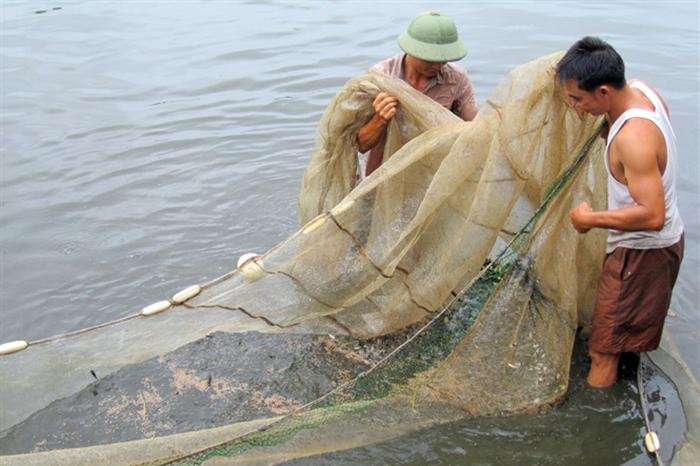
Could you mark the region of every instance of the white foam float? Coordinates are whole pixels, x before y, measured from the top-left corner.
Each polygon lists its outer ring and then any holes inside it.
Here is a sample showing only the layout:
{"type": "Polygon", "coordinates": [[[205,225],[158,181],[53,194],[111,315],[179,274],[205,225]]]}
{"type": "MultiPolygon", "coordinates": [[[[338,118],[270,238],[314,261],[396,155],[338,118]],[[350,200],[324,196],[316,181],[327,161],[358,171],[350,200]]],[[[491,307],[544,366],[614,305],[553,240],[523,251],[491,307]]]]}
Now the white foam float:
{"type": "Polygon", "coordinates": [[[172,299],[172,302],[176,304],[181,304],[185,302],[193,297],[198,295],[201,291],[202,287],[198,285],[194,285],[187,288],[175,294],[172,299]]]}
{"type": "Polygon", "coordinates": [[[10,342],[0,345],[0,355],[5,355],[14,353],[25,349],[29,346],[28,342],[21,340],[17,340],[19,341],[14,341],[10,342]]]}
{"type": "Polygon", "coordinates": [[[265,274],[263,261],[262,257],[254,253],[246,253],[240,257],[237,264],[239,272],[247,279],[251,281],[257,280],[265,274]]]}
{"type": "Polygon", "coordinates": [[[151,316],[159,313],[169,309],[172,305],[171,301],[167,301],[163,300],[165,301],[160,301],[145,307],[144,307],[140,313],[140,315],[145,316],[151,316]]]}

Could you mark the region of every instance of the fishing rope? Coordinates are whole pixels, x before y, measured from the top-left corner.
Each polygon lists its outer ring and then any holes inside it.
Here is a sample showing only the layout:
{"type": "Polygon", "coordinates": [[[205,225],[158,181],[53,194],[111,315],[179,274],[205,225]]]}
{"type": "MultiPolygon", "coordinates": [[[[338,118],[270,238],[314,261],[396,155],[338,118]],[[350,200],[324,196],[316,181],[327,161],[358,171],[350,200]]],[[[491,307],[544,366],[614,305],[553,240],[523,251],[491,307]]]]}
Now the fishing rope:
{"type": "Polygon", "coordinates": [[[639,362],[637,372],[637,381],[640,399],[640,406],[646,427],[647,433],[645,437],[645,444],[649,453],[653,453],[659,466],[665,466],[660,454],[659,443],[657,434],[652,429],[651,424],[648,416],[645,396],[644,395],[644,387],[642,374],[643,370],[643,362],[642,360],[645,353],[639,353],[639,362]]]}
{"type": "Polygon", "coordinates": [[[605,126],[604,121],[585,143],[577,157],[567,170],[558,177],[547,190],[542,202],[539,207],[526,223],[503,249],[495,259],[489,263],[458,293],[436,314],[423,326],[401,344],[365,371],[359,374],[353,379],[339,386],[320,397],[262,426],[253,429],[223,442],[208,446],[186,454],[171,458],[165,462],[157,464],[166,465],[192,457],[196,455],[234,442],[267,430],[300,413],[316,405],[341,392],[356,383],[361,379],[367,376],[383,365],[403,349],[414,341],[424,332],[436,322],[459,301],[463,298],[471,287],[502,260],[510,249],[515,249],[515,244],[524,234],[529,233],[528,229],[545,209],[553,198],[558,194],[574,172],[578,169],[589,152],[591,147],[596,139],[601,133],[605,126]]]}

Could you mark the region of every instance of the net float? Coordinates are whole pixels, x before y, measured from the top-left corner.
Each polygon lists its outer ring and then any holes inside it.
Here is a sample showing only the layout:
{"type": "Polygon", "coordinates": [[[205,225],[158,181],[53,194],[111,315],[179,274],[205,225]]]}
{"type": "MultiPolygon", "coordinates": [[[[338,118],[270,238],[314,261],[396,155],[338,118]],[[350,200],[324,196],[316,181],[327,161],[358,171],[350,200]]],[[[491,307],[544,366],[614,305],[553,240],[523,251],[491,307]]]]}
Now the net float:
{"type": "Polygon", "coordinates": [[[151,316],[159,313],[169,309],[173,304],[169,301],[159,301],[159,302],[152,304],[148,306],[144,307],[140,313],[140,315],[147,316],[151,316]]]}
{"type": "Polygon", "coordinates": [[[251,281],[257,280],[265,274],[262,257],[254,253],[246,253],[240,257],[237,264],[239,272],[247,279],[251,281]]]}
{"type": "Polygon", "coordinates": [[[20,340],[16,341],[10,342],[0,345],[0,355],[5,355],[14,353],[25,349],[30,345],[25,341],[20,340]]]}
{"type": "Polygon", "coordinates": [[[181,304],[185,302],[193,297],[198,295],[201,291],[201,286],[195,285],[187,288],[175,294],[172,299],[172,302],[176,304],[181,304]]]}

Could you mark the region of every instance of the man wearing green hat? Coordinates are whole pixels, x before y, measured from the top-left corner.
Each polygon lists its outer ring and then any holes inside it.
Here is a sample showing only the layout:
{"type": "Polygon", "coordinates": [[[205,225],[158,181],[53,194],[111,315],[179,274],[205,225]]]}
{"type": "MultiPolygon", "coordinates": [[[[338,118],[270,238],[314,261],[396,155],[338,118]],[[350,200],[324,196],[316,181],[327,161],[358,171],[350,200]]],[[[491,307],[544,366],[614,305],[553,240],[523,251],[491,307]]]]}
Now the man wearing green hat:
{"type": "MultiPolygon", "coordinates": [[[[407,31],[398,36],[398,44],[405,53],[397,55],[377,64],[373,68],[386,74],[401,79],[445,107],[467,122],[474,118],[478,110],[473,88],[466,70],[449,62],[461,60],[467,53],[467,48],[459,38],[456,26],[451,18],[438,12],[425,12],[415,16],[411,22],[407,31]]],[[[395,96],[382,91],[373,102],[375,114],[371,120],[360,129],[357,138],[359,151],[364,153],[370,150],[366,163],[365,176],[371,174],[382,162],[386,131],[389,122],[395,115],[398,102],[395,96]]]]}

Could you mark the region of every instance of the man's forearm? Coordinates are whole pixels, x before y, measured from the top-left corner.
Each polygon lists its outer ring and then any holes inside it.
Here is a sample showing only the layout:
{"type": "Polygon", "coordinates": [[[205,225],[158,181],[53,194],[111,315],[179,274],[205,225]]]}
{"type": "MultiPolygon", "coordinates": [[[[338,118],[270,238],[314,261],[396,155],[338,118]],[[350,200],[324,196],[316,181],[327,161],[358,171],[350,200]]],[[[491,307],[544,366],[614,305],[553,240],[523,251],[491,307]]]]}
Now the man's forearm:
{"type": "Polygon", "coordinates": [[[665,213],[654,213],[649,209],[640,205],[635,205],[612,210],[582,212],[579,221],[581,226],[587,229],[596,228],[612,229],[623,231],[659,231],[663,228],[665,220],[665,213]]]}
{"type": "Polygon", "coordinates": [[[381,164],[383,156],[383,150],[374,150],[370,152],[370,153],[366,163],[365,172],[365,176],[368,176],[374,172],[381,164]]]}
{"type": "Polygon", "coordinates": [[[364,153],[376,146],[382,138],[386,130],[388,121],[375,113],[372,119],[359,130],[357,137],[358,148],[361,153],[364,153]]]}

